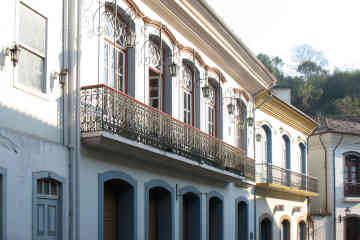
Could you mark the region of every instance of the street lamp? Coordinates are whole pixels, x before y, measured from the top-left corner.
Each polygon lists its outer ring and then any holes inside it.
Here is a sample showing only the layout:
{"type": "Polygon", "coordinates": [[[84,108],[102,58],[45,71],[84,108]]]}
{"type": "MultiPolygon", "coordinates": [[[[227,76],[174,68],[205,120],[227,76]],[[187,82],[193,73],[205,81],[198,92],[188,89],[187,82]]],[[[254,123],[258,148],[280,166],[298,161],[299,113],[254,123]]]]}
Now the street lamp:
{"type": "Polygon", "coordinates": [[[19,45],[16,44],[12,47],[14,48],[8,49],[8,50],[10,54],[10,57],[14,67],[16,66],[19,60],[20,50],[20,49],[19,45]]]}

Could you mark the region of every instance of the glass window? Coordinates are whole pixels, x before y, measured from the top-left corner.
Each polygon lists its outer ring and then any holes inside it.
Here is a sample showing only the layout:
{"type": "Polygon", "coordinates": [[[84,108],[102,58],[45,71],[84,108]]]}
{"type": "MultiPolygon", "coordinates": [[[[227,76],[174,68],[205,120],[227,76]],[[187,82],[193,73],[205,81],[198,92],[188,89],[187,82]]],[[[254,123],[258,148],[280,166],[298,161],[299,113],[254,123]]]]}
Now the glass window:
{"type": "Polygon", "coordinates": [[[150,99],[150,105],[155,108],[161,110],[162,101],[161,96],[162,96],[161,91],[162,93],[161,81],[161,77],[159,76],[150,76],[149,81],[149,89],[150,95],[149,93],[150,99]]]}
{"type": "Polygon", "coordinates": [[[193,72],[191,68],[185,64],[183,64],[183,68],[182,75],[184,86],[184,96],[183,94],[184,100],[183,110],[184,118],[184,122],[190,125],[194,124],[193,123],[192,119],[193,101],[193,87],[192,89],[193,81],[193,72]]]}
{"type": "Polygon", "coordinates": [[[208,134],[211,136],[216,136],[216,93],[214,88],[210,85],[209,84],[210,92],[208,107],[208,134]]]}
{"type": "Polygon", "coordinates": [[[104,83],[109,86],[116,89],[121,91],[125,91],[124,71],[125,67],[125,54],[122,50],[106,40],[104,42],[104,83]]]}
{"type": "Polygon", "coordinates": [[[19,59],[18,72],[18,82],[27,87],[41,91],[45,91],[45,71],[46,49],[46,35],[47,19],[22,3],[19,3],[19,40],[21,51],[21,58],[19,59]]]}

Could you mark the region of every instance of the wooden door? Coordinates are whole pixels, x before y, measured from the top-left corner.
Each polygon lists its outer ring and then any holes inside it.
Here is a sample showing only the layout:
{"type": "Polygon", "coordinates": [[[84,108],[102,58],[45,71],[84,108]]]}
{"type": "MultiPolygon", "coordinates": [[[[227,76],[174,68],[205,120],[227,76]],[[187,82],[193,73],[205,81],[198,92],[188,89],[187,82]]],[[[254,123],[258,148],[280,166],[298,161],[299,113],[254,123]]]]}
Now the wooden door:
{"type": "Polygon", "coordinates": [[[104,191],[104,240],[117,240],[117,232],[116,228],[117,224],[117,213],[116,209],[117,209],[116,197],[111,186],[105,184],[104,191]]]}
{"type": "Polygon", "coordinates": [[[157,240],[158,238],[158,211],[157,206],[156,193],[155,195],[154,191],[150,191],[149,194],[149,200],[150,210],[149,215],[150,233],[150,240],[157,240]]]}
{"type": "Polygon", "coordinates": [[[188,228],[188,221],[189,215],[188,217],[189,207],[189,200],[185,198],[183,200],[183,239],[181,240],[188,240],[189,237],[187,236],[189,235],[188,228]]]}

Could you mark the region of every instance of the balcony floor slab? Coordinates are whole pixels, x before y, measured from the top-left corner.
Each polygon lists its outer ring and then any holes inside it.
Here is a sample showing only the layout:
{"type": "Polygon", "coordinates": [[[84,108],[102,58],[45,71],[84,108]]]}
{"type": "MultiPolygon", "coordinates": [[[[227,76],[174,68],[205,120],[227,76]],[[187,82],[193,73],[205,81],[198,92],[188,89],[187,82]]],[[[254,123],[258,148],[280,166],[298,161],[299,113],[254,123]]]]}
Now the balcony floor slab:
{"type": "Polygon", "coordinates": [[[208,165],[207,164],[192,160],[172,152],[159,149],[121,136],[116,135],[103,131],[97,131],[99,132],[82,133],[81,135],[82,143],[88,146],[100,149],[117,153],[123,153],[129,156],[133,156],[141,161],[148,164],[148,163],[161,165],[165,167],[170,167],[177,170],[195,174],[201,177],[209,178],[226,183],[232,182],[245,187],[248,186],[255,185],[255,183],[243,177],[229,171],[208,165]]]}

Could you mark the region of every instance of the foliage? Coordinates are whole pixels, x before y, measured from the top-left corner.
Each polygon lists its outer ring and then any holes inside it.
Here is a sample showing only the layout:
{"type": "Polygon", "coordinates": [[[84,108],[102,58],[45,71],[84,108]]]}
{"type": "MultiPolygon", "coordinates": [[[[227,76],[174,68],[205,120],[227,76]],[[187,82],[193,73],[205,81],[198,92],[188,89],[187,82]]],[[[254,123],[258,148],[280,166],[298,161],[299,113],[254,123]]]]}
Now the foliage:
{"type": "Polygon", "coordinates": [[[258,58],[278,80],[278,87],[290,87],[292,94],[292,104],[309,115],[330,115],[360,117],[360,70],[354,71],[342,71],[338,69],[331,73],[326,69],[327,61],[322,52],[314,49],[308,45],[302,45],[294,49],[293,60],[296,64],[296,70],[299,75],[288,75],[282,69],[284,62],[278,57],[271,57],[265,54],[259,54],[258,58]]]}

